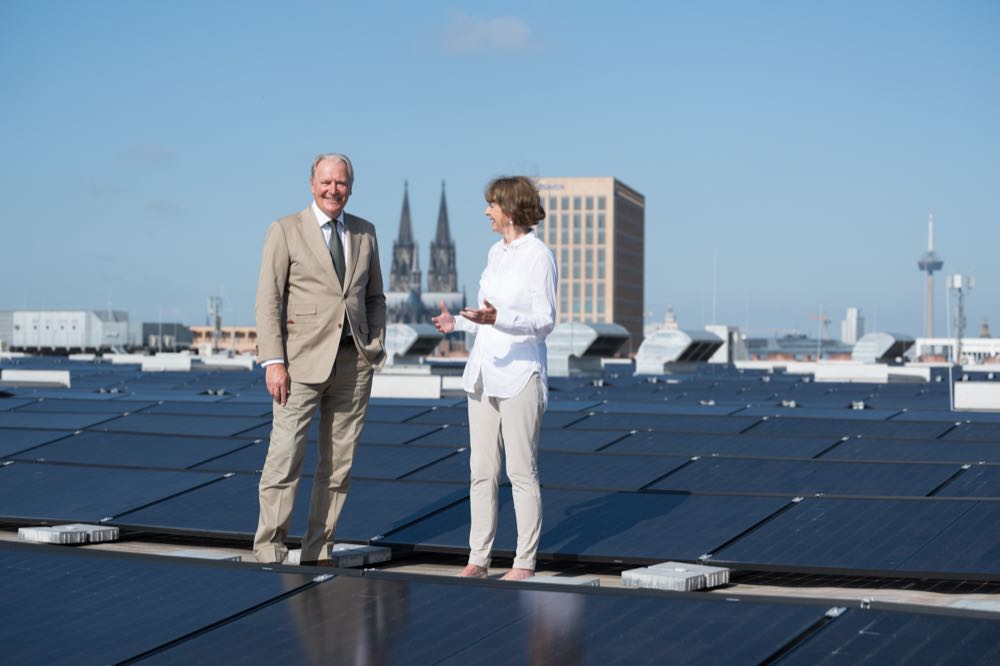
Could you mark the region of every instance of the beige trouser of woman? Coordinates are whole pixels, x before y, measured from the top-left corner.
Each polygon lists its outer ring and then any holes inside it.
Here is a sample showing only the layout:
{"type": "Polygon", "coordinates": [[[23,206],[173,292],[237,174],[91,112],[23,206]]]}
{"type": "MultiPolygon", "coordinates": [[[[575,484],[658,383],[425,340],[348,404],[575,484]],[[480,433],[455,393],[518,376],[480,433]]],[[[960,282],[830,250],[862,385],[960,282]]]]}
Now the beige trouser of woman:
{"type": "Polygon", "coordinates": [[[511,483],[518,535],[514,567],[534,570],[541,524],[541,500],[537,468],[538,444],[543,408],[541,379],[536,372],[519,393],[511,398],[496,398],[483,395],[481,381],[476,383],[476,392],[468,394],[468,407],[471,449],[471,476],[470,499],[471,519],[469,564],[488,568],[498,519],[498,490],[501,468],[501,452],[505,452],[507,473],[511,483]]]}

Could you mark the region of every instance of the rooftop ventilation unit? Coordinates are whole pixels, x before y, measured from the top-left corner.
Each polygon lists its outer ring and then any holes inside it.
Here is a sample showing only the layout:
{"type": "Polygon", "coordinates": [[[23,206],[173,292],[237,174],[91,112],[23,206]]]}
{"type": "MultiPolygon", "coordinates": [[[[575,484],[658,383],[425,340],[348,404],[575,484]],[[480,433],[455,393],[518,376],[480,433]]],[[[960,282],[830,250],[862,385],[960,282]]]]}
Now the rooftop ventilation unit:
{"type": "Polygon", "coordinates": [[[548,356],[548,371],[550,376],[563,377],[600,373],[602,369],[602,359],[612,357],[630,338],[628,331],[621,325],[610,323],[592,323],[568,322],[557,325],[546,341],[548,356]]]}
{"type": "Polygon", "coordinates": [[[726,342],[715,334],[705,330],[677,330],[659,330],[646,337],[636,354],[636,374],[650,374],[657,375],[690,372],[694,371],[698,364],[707,362],[726,342]]]}

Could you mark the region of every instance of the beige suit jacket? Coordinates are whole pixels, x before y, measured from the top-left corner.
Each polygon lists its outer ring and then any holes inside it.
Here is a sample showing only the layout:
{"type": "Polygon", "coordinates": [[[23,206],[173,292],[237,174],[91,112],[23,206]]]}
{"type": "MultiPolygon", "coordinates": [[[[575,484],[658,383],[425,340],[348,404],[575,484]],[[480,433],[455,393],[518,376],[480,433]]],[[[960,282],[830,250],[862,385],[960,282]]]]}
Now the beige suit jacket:
{"type": "Polygon", "coordinates": [[[345,213],[344,219],[346,238],[349,248],[349,264],[346,268],[344,287],[339,284],[318,220],[310,207],[298,214],[282,218],[271,224],[264,246],[256,297],[256,317],[258,361],[284,359],[292,380],[301,383],[321,383],[329,377],[339,349],[345,316],[362,358],[377,370],[385,363],[386,308],[375,228],[367,220],[345,213]]]}

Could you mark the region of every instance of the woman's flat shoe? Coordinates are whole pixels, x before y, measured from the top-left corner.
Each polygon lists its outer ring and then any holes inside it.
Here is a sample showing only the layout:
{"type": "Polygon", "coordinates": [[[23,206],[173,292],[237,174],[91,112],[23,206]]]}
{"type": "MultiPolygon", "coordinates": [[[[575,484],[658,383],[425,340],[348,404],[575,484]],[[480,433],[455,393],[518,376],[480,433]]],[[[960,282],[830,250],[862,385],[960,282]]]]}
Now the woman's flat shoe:
{"type": "Polygon", "coordinates": [[[513,568],[500,579],[504,581],[517,581],[524,580],[533,576],[534,575],[534,571],[526,569],[513,568]]]}
{"type": "Polygon", "coordinates": [[[480,567],[475,565],[468,565],[459,575],[459,577],[468,578],[475,578],[484,579],[488,577],[488,569],[484,567],[480,567]]]}

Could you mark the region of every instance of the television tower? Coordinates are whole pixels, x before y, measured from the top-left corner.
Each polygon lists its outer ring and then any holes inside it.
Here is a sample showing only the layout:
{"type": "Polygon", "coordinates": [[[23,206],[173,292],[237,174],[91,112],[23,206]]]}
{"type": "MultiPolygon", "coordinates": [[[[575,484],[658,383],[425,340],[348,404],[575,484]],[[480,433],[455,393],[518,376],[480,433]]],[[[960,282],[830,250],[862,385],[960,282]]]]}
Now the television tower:
{"type": "Polygon", "coordinates": [[[941,270],[944,261],[933,251],[933,216],[931,213],[928,220],[928,248],[918,261],[918,268],[927,275],[925,298],[925,308],[924,337],[934,338],[934,306],[933,297],[934,291],[933,286],[934,282],[933,277],[934,271],[941,270]]]}

